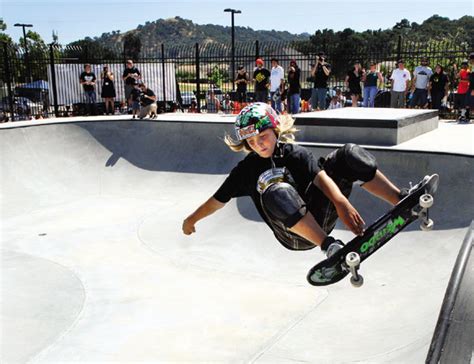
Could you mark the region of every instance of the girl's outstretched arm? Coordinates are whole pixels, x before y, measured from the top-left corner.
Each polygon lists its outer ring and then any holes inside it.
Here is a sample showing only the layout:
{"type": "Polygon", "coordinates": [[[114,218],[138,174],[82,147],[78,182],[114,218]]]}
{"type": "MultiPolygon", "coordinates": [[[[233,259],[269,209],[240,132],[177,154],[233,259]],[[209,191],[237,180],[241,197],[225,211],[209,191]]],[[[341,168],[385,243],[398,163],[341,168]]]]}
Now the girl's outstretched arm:
{"type": "Polygon", "coordinates": [[[220,209],[226,205],[213,197],[211,197],[199,207],[190,215],[183,221],[182,230],[185,235],[189,235],[195,232],[195,224],[202,219],[212,214],[216,211],[220,209]]]}

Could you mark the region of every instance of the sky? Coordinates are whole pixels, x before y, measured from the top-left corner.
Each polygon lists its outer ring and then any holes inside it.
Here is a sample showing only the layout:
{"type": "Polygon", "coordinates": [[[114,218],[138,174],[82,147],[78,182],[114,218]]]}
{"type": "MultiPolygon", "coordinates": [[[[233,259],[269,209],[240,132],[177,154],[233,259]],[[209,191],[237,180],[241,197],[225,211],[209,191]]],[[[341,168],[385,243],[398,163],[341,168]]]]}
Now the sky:
{"type": "MultiPolygon", "coordinates": [[[[230,14],[222,12],[226,8],[234,8],[243,12],[235,15],[235,25],[239,26],[250,27],[256,30],[275,30],[313,34],[316,30],[328,28],[336,31],[351,28],[357,31],[390,28],[403,18],[419,23],[435,14],[452,19],[457,19],[465,15],[473,15],[474,0],[358,0],[333,0],[242,0],[238,1],[210,0],[193,1],[189,0],[20,0],[0,0],[0,16],[8,26],[6,31],[16,42],[22,35],[21,28],[12,26],[16,23],[32,24],[34,31],[38,32],[47,43],[52,42],[52,31],[59,35],[59,43],[64,44],[87,37],[99,36],[103,33],[118,30],[125,32],[149,21],[177,16],[191,20],[197,24],[213,24],[230,26],[230,14]]],[[[236,38],[238,42],[238,32],[236,38]]]]}

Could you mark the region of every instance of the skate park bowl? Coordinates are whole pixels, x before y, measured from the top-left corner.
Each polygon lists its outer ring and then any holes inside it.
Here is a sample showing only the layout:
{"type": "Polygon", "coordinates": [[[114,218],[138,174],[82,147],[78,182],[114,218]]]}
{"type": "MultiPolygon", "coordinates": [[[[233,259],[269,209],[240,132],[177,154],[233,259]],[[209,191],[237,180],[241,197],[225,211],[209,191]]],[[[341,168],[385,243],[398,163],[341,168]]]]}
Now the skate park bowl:
{"type": "MultiPolygon", "coordinates": [[[[2,319],[1,363],[106,362],[293,362],[332,363],[367,362],[419,363],[425,361],[457,256],[473,217],[473,154],[370,147],[381,169],[398,187],[418,182],[425,174],[439,173],[440,184],[430,216],[436,224],[432,232],[422,232],[416,221],[360,266],[366,282],[362,288],[352,288],[348,279],[327,287],[311,287],[306,281],[306,272],[324,256],[319,249],[297,252],[284,249],[261,220],[248,197],[230,201],[224,208],[196,225],[197,233],[186,237],[181,230],[182,220],[211,196],[243,155],[231,152],[223,142],[224,133],[233,133],[232,122],[153,122],[122,120],[118,118],[27,126],[11,123],[0,128],[1,184],[2,319]]],[[[390,206],[355,186],[350,200],[368,224],[387,211],[390,206]]],[[[301,142],[317,157],[327,155],[336,146],[301,142]]],[[[347,242],[354,236],[340,224],[332,235],[347,242]]]]}

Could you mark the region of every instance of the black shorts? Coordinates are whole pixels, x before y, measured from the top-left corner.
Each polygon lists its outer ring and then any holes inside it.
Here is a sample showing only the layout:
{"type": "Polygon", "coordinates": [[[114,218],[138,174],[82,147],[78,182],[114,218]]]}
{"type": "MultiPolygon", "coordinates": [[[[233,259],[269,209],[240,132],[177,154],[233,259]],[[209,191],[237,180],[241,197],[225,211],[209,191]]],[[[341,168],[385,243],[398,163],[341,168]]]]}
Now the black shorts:
{"type": "MultiPolygon", "coordinates": [[[[319,159],[320,168],[324,170],[337,184],[344,196],[349,197],[354,181],[367,182],[373,179],[377,170],[377,164],[374,156],[360,146],[353,144],[347,144],[342,147],[332,152],[325,157],[319,159]]],[[[296,196],[296,200],[300,197],[299,202],[289,201],[287,206],[293,206],[293,210],[288,212],[288,218],[293,224],[300,220],[308,211],[312,213],[318,223],[324,231],[328,234],[334,229],[338,216],[335,207],[329,199],[312,182],[305,192],[304,196],[296,196]]],[[[307,250],[315,247],[314,244],[299,236],[291,232],[281,217],[281,214],[273,214],[267,209],[267,214],[270,220],[269,224],[275,235],[282,245],[291,250],[307,250]]],[[[283,205],[285,205],[284,200],[292,198],[291,194],[285,189],[285,194],[281,196],[283,205]]],[[[293,193],[297,194],[296,189],[293,193]]]]}

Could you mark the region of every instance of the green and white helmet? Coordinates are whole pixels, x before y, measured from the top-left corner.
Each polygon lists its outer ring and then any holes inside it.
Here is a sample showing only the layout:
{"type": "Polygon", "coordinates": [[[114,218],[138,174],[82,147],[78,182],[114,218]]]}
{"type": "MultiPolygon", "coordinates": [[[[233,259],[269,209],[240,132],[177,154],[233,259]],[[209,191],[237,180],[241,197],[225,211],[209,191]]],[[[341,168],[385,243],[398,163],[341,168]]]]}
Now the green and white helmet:
{"type": "Polygon", "coordinates": [[[252,137],[269,128],[276,128],[279,124],[279,116],[273,108],[267,104],[262,102],[257,102],[249,105],[242,109],[236,118],[235,127],[237,139],[242,140],[252,137]]]}

